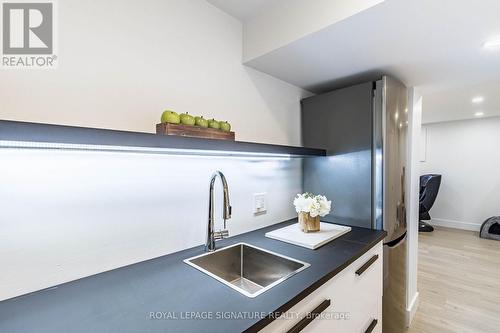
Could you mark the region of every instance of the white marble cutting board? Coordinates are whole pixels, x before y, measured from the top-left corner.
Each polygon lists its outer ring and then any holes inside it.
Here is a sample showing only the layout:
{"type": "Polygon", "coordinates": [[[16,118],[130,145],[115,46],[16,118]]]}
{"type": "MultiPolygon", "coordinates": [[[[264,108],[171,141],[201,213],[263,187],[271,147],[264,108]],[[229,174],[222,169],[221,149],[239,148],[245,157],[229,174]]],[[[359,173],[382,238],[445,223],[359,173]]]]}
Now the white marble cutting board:
{"type": "Polygon", "coordinates": [[[300,246],[311,249],[316,249],[337,238],[351,231],[351,227],[338,225],[329,223],[320,222],[320,231],[307,233],[302,232],[299,228],[298,223],[293,224],[289,226],[268,232],[265,235],[266,237],[278,240],[300,246]]]}

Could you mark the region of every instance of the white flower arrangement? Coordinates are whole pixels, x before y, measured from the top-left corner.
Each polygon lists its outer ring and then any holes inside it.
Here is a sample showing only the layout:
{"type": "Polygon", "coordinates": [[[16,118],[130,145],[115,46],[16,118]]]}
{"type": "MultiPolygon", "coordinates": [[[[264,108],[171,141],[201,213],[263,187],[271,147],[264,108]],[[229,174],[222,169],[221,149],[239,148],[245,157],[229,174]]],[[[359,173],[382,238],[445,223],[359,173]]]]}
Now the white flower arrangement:
{"type": "Polygon", "coordinates": [[[315,195],[307,192],[302,194],[298,194],[293,203],[295,207],[297,213],[308,213],[312,217],[320,216],[323,217],[329,213],[331,209],[331,202],[325,196],[321,195],[315,195]]]}

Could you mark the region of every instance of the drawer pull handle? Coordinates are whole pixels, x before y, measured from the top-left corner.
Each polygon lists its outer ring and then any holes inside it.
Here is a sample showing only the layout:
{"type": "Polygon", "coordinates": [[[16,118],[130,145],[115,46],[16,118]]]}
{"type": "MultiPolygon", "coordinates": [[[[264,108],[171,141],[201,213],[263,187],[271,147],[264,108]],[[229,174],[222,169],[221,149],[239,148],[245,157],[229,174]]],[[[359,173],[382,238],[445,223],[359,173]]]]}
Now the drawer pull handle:
{"type": "Polygon", "coordinates": [[[366,330],[365,333],[371,333],[376,326],[378,322],[378,320],[377,319],[373,319],[371,323],[366,330]]]}
{"type": "Polygon", "coordinates": [[[358,269],[355,273],[359,276],[363,274],[379,257],[378,255],[374,255],[374,256],[358,269]]]}
{"type": "Polygon", "coordinates": [[[328,300],[323,301],[320,305],[313,310],[305,317],[301,320],[289,330],[288,329],[287,333],[296,333],[300,332],[309,324],[321,314],[325,309],[329,307],[331,303],[330,299],[326,299],[328,300]]]}

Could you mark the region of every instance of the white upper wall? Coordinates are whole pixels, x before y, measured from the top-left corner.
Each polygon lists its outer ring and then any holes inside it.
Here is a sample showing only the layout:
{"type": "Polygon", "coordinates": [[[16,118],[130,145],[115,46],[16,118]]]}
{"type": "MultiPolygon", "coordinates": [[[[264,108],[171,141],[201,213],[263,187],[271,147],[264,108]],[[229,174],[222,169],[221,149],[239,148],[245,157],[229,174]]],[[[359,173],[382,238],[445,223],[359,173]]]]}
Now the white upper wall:
{"type": "MultiPolygon", "coordinates": [[[[265,160],[253,159],[59,151],[4,150],[0,151],[0,248],[0,300],[5,299],[201,244],[206,232],[209,177],[217,168],[226,174],[234,214],[227,225],[231,235],[273,224],[296,216],[292,203],[294,195],[302,191],[301,160],[265,160]],[[267,192],[267,215],[253,215],[253,193],[267,192]]],[[[300,143],[300,99],[307,94],[303,90],[241,65],[242,26],[240,22],[202,0],[151,0],[144,2],[127,0],[89,1],[66,0],[58,2],[60,68],[53,70],[0,71],[0,118],[18,120],[153,132],[163,108],[226,119],[232,123],[238,139],[296,145],[300,143]]],[[[217,229],[221,228],[219,202],[217,196],[217,229]]]]}
{"type": "Polygon", "coordinates": [[[425,155],[425,162],[421,163],[421,174],[433,173],[442,174],[442,182],[437,199],[430,212],[431,216],[435,222],[449,226],[473,230],[478,230],[482,222],[489,217],[500,214],[499,208],[500,176],[498,169],[500,162],[499,146],[500,140],[500,116],[491,118],[430,124],[423,126],[423,133],[427,137],[422,141],[426,144],[425,155]]]}
{"type": "Polygon", "coordinates": [[[383,0],[276,0],[270,2],[266,9],[261,11],[256,15],[246,20],[244,27],[244,48],[243,61],[246,62],[263,55],[310,34],[318,31],[369,8],[384,1],[383,0]]]}
{"type": "Polygon", "coordinates": [[[177,111],[203,115],[231,122],[239,140],[299,145],[300,141],[300,99],[307,94],[301,89],[242,65],[242,23],[203,0],[175,0],[123,1],[113,0],[101,2],[91,1],[64,0],[58,3],[59,68],[54,70],[5,70],[0,73],[0,118],[6,119],[153,132],[163,109],[171,108],[177,111]]]}

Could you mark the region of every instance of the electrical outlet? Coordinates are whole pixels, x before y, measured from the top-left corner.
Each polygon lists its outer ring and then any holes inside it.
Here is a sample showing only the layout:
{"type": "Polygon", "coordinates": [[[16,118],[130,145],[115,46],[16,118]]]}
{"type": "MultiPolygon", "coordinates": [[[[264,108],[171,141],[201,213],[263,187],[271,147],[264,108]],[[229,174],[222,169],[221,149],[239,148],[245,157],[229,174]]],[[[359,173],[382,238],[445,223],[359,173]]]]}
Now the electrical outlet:
{"type": "Polygon", "coordinates": [[[261,214],[266,212],[267,210],[267,193],[254,193],[254,206],[253,210],[254,214],[261,214]]]}

